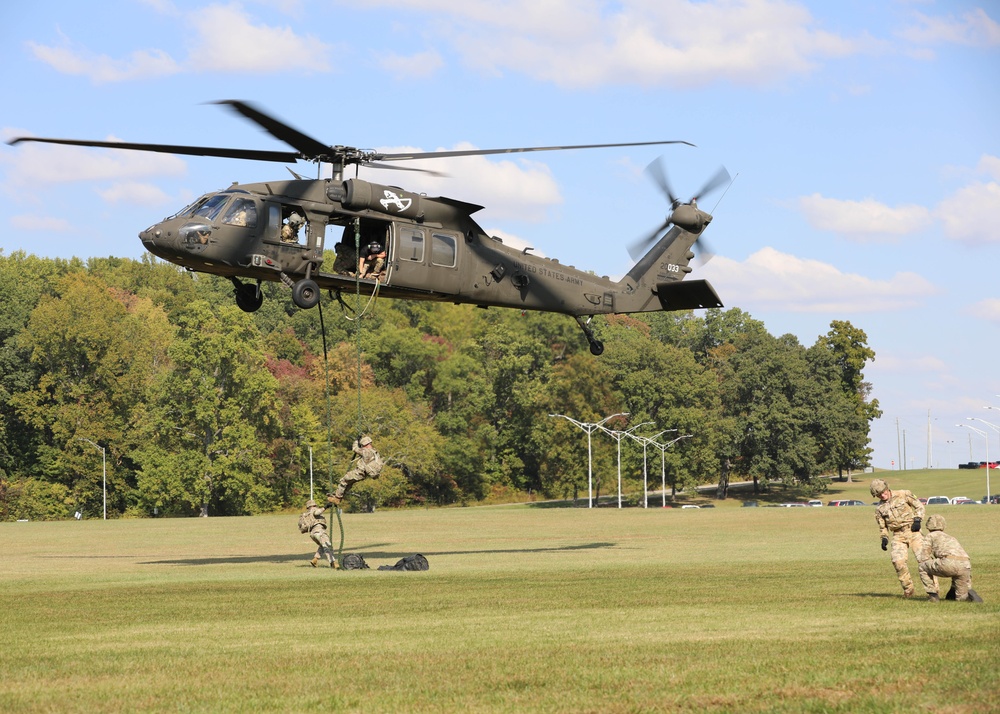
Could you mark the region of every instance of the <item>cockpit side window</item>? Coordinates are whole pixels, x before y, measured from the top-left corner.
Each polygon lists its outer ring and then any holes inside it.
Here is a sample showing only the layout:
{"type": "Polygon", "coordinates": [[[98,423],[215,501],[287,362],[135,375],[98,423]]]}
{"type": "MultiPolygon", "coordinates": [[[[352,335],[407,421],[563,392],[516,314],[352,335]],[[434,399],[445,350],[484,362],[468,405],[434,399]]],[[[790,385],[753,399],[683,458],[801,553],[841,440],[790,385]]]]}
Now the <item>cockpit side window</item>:
{"type": "Polygon", "coordinates": [[[225,224],[253,228],[257,228],[257,209],[253,200],[241,198],[235,199],[225,215],[222,222],[225,224]]]}

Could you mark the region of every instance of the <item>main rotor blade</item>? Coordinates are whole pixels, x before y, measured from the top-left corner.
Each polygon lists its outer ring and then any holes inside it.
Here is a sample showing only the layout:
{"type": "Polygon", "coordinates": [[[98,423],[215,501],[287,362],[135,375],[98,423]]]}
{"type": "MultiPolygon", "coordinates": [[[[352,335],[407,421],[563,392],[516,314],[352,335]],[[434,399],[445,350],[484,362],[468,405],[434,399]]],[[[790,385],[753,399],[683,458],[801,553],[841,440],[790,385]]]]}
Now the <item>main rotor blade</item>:
{"type": "Polygon", "coordinates": [[[659,238],[661,233],[670,226],[669,217],[664,223],[649,234],[629,244],[627,248],[630,256],[634,261],[638,261],[652,246],[659,238]]]}
{"type": "Polygon", "coordinates": [[[256,123],[273,136],[300,151],[304,158],[311,159],[321,159],[335,154],[333,147],[324,144],[282,122],[258,109],[246,102],[237,100],[223,100],[214,103],[228,106],[238,113],[256,123]]]}
{"type": "Polygon", "coordinates": [[[647,173],[657,185],[661,191],[668,199],[671,207],[677,204],[678,200],[672,191],[668,181],[663,163],[663,157],[661,156],[651,162],[646,168],[647,173]]]}
{"type": "Polygon", "coordinates": [[[382,164],[375,162],[370,162],[368,163],[363,163],[364,168],[370,168],[397,171],[407,171],[424,173],[435,177],[442,178],[447,177],[448,174],[430,170],[411,167],[382,164]]]}
{"type": "Polygon", "coordinates": [[[690,142],[673,140],[675,141],[662,141],[598,144],[536,147],[528,147],[445,151],[429,152],[397,153],[387,154],[375,153],[372,158],[382,161],[394,161],[488,155],[551,151],[642,146],[672,144],[682,144],[693,146],[690,142]]]}
{"type": "Polygon", "coordinates": [[[188,155],[243,159],[284,163],[293,163],[302,156],[296,152],[261,151],[256,150],[157,144],[101,141],[94,141],[28,137],[19,137],[9,140],[8,144],[13,145],[23,142],[31,142],[90,147],[120,149],[188,155]]]}
{"type": "Polygon", "coordinates": [[[698,193],[694,196],[692,200],[696,201],[706,194],[714,190],[723,184],[729,182],[731,179],[729,172],[721,165],[716,174],[710,178],[698,193]]]}

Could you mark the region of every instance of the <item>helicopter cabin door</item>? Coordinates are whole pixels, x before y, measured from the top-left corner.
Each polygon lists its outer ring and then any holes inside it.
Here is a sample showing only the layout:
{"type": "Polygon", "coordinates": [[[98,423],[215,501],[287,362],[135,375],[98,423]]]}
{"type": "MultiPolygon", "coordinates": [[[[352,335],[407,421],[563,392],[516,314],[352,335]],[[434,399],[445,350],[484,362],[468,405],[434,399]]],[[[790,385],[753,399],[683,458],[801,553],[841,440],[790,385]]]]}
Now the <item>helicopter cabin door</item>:
{"type": "Polygon", "coordinates": [[[303,251],[311,251],[322,256],[323,234],[321,228],[317,234],[308,218],[307,212],[300,206],[292,204],[281,204],[268,201],[266,205],[267,216],[263,239],[279,257],[279,261],[289,273],[304,272],[307,263],[303,259],[303,251]]]}
{"type": "Polygon", "coordinates": [[[398,286],[456,295],[461,288],[460,257],[461,235],[457,232],[423,226],[395,223],[394,228],[395,238],[392,257],[392,272],[388,284],[398,286]]]}

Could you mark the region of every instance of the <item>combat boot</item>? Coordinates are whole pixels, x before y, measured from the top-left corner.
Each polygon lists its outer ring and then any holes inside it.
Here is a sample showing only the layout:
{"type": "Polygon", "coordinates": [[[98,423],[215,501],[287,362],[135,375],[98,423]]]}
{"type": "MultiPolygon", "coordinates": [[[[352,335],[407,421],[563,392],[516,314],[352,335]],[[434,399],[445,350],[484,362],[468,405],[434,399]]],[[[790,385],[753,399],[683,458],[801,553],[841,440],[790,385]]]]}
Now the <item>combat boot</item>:
{"type": "Polygon", "coordinates": [[[928,595],[928,601],[931,602],[936,603],[940,601],[939,594],[935,592],[934,592],[926,594],[928,595]]]}
{"type": "Polygon", "coordinates": [[[318,560],[318,556],[314,556],[310,561],[310,565],[315,568],[316,567],[317,567],[318,560]]]}
{"type": "Polygon", "coordinates": [[[904,588],[903,597],[906,599],[912,598],[915,592],[915,590],[912,586],[908,588],[904,588]]]}
{"type": "Polygon", "coordinates": [[[335,556],[330,559],[330,566],[332,569],[339,570],[340,566],[338,562],[336,557],[335,556]]]}

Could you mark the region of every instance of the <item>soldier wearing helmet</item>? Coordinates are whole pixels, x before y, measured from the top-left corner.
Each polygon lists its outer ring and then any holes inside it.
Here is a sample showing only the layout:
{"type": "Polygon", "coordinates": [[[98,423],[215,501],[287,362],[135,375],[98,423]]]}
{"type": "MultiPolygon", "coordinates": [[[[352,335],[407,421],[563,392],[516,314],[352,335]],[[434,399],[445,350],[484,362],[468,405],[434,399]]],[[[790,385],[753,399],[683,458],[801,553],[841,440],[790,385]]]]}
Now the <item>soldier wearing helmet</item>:
{"type": "Polygon", "coordinates": [[[922,551],[918,554],[920,578],[929,600],[934,603],[939,601],[938,577],[951,577],[955,601],[982,601],[971,587],[971,560],[956,538],[945,533],[946,522],[943,516],[935,514],[929,517],[927,524],[928,535],[924,539],[922,551]]]}
{"type": "Polygon", "coordinates": [[[358,273],[359,277],[364,278],[381,279],[384,272],[386,261],[386,251],[381,241],[373,240],[365,248],[362,256],[359,260],[358,273]]]}
{"type": "Polygon", "coordinates": [[[328,502],[339,507],[343,499],[355,483],[370,478],[378,478],[384,465],[379,453],[375,450],[372,438],[366,435],[354,441],[352,448],[357,457],[352,464],[352,469],[342,477],[335,492],[328,497],[328,502]]]}
{"type": "Polygon", "coordinates": [[[300,531],[307,533],[318,547],[316,552],[310,563],[315,568],[320,559],[324,557],[328,560],[331,568],[337,568],[338,566],[327,530],[326,520],[324,515],[325,509],[319,507],[313,499],[309,499],[305,505],[305,512],[300,516],[299,523],[300,531]]]}
{"type": "Polygon", "coordinates": [[[880,531],[882,551],[889,550],[892,563],[903,590],[904,598],[912,597],[915,590],[908,566],[908,551],[912,549],[919,559],[923,546],[923,541],[920,530],[924,512],[924,505],[908,490],[892,491],[884,480],[876,478],[872,481],[870,487],[871,494],[881,500],[876,509],[875,519],[880,531]]]}

